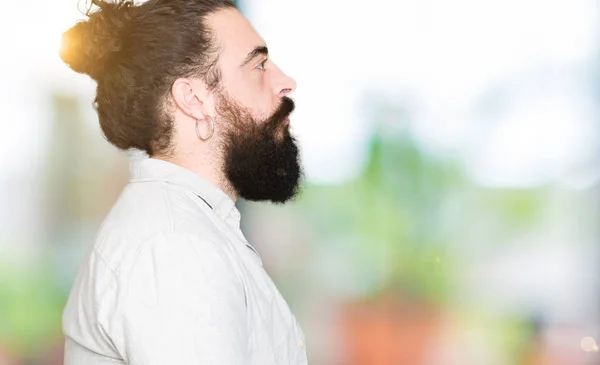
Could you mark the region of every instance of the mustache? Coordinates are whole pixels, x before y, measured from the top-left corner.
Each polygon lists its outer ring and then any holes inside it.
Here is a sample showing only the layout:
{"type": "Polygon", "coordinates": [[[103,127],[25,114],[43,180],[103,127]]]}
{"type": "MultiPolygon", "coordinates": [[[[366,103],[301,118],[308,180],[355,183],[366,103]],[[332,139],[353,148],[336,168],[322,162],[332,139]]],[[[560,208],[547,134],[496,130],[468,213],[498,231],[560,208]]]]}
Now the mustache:
{"type": "Polygon", "coordinates": [[[280,104],[276,110],[269,118],[266,124],[268,125],[270,129],[276,129],[285,119],[287,117],[295,110],[295,103],[290,97],[284,96],[282,99],[280,104]]]}

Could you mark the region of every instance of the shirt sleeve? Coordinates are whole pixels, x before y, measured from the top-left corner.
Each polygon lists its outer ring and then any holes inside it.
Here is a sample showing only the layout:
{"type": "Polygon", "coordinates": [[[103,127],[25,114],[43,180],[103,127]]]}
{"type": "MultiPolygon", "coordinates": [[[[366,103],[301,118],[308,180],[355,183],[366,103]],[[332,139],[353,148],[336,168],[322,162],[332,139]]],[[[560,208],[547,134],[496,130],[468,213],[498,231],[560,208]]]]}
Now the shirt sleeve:
{"type": "Polygon", "coordinates": [[[168,233],[159,235],[143,244],[131,268],[118,272],[114,298],[108,308],[102,328],[128,365],[235,365],[248,363],[248,334],[244,290],[229,261],[225,259],[223,250],[212,243],[190,234],[168,233]]]}

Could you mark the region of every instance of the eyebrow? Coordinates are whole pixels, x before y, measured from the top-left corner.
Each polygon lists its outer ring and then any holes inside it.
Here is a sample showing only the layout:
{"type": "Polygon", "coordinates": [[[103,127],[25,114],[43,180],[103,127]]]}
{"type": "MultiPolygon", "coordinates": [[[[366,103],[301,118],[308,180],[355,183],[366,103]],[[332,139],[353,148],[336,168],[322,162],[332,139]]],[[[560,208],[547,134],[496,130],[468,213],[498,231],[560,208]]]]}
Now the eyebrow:
{"type": "Polygon", "coordinates": [[[265,46],[257,46],[247,55],[244,61],[240,66],[241,67],[245,66],[247,64],[255,58],[260,55],[263,55],[268,56],[268,48],[265,46]]]}

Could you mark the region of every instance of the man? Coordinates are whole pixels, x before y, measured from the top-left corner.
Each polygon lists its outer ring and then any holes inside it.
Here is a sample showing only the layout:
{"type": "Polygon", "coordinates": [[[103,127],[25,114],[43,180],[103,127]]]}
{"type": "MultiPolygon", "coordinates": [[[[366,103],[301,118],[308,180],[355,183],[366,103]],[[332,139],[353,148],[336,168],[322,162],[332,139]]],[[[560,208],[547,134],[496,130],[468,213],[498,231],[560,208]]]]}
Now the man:
{"type": "Polygon", "coordinates": [[[90,75],[98,83],[95,104],[103,132],[109,142],[122,150],[136,149],[145,151],[149,157],[131,165],[131,180],[107,216],[81,266],[63,314],[63,330],[66,336],[65,365],[129,364],[134,365],[274,365],[307,364],[303,333],[290,309],[262,267],[261,259],[240,231],[240,214],[233,204],[237,198],[284,203],[296,195],[301,174],[298,149],[289,131],[289,116],[295,107],[289,96],[296,84],[269,59],[266,45],[247,20],[226,0],[152,0],[136,5],[131,0],[111,2],[94,0],[95,9],[86,11],[88,18],[65,32],[60,56],[73,70],[90,75]]]}

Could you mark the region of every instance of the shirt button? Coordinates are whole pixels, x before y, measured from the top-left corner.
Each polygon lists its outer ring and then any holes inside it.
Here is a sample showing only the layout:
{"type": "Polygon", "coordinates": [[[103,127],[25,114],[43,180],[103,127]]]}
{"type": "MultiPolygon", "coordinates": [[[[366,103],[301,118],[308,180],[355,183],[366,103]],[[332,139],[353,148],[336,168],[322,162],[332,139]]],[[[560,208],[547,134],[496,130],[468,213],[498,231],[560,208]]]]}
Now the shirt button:
{"type": "Polygon", "coordinates": [[[305,349],[306,347],[306,345],[304,341],[299,341],[299,344],[300,348],[305,349]]]}

